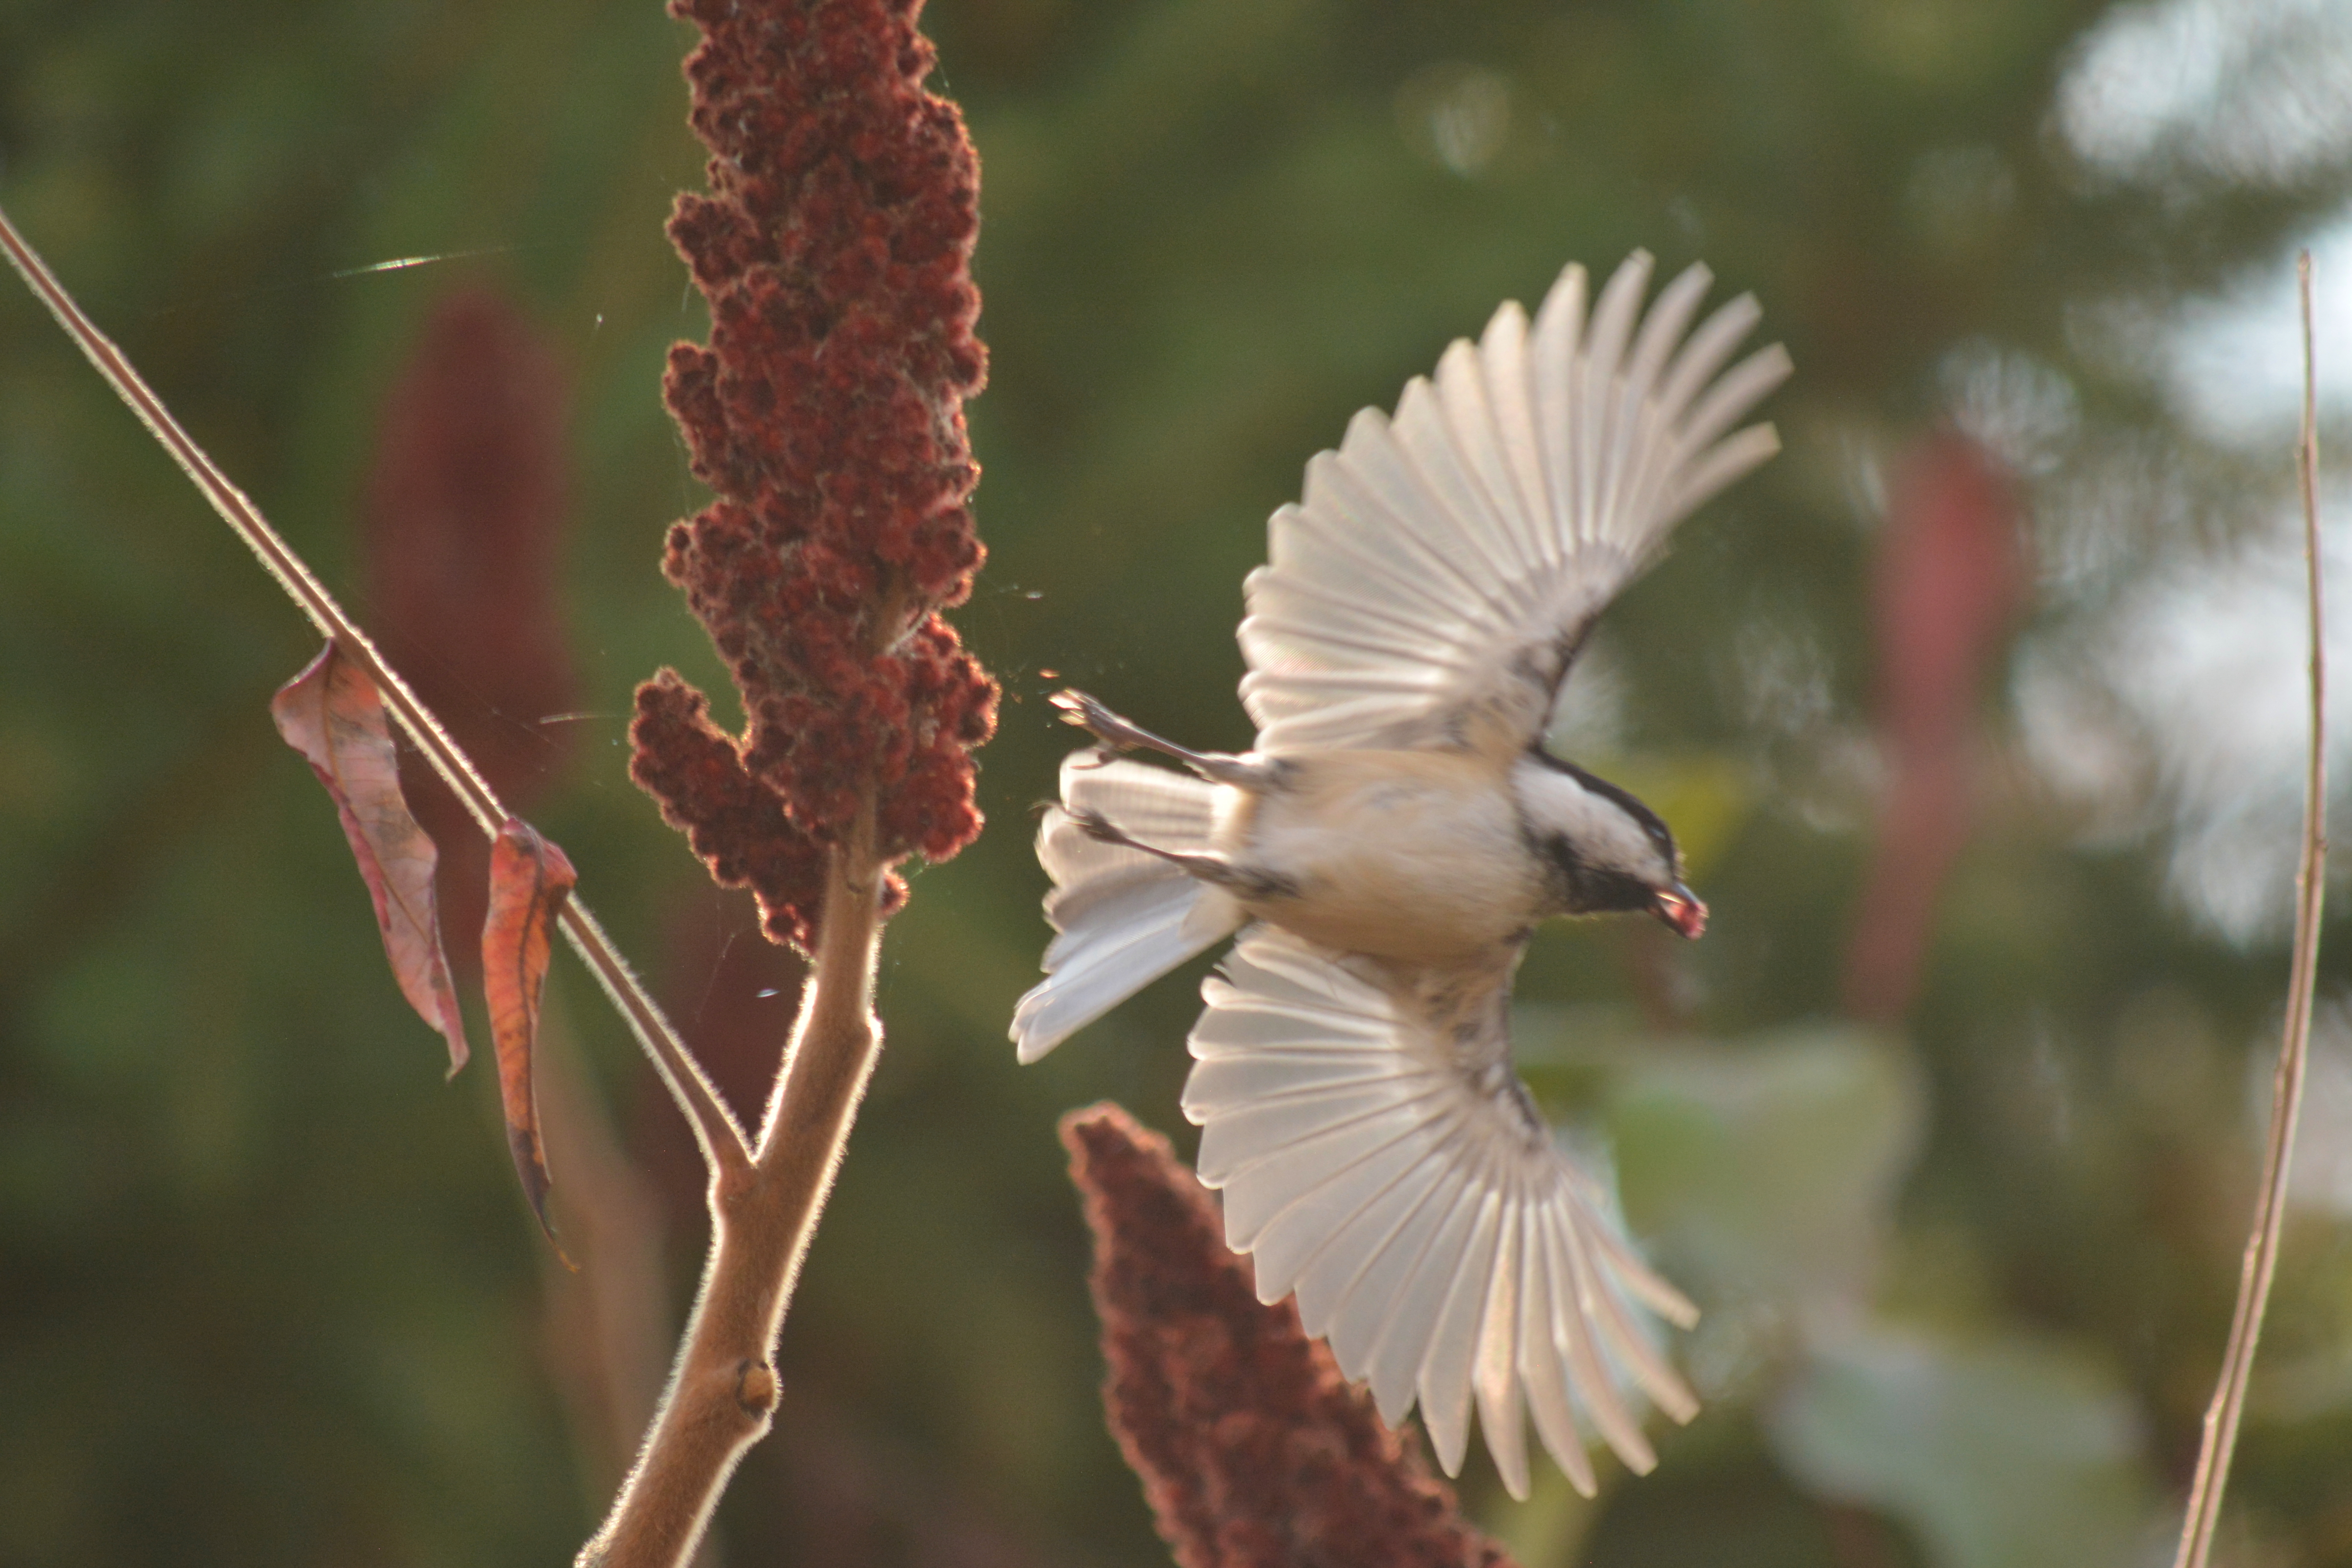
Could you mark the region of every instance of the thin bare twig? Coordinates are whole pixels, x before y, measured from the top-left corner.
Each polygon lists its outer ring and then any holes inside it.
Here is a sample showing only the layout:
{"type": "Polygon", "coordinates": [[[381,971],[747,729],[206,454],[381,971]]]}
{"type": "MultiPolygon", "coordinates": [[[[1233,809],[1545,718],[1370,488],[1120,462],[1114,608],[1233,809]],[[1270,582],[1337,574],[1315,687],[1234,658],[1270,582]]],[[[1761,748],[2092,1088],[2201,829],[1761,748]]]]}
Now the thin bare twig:
{"type": "Polygon", "coordinates": [[[2210,1555],[2277,1259],[2312,1020],[2326,868],[2325,675],[2320,554],[2316,498],[2316,438],[2311,259],[2307,249],[2297,258],[2305,378],[2298,475],[2304,517],[2311,637],[2310,678],[2311,726],[2305,825],[2288,1002],[2261,1185],[2222,1371],[2206,1420],[2175,1568],[2204,1568],[2210,1555]]]}
{"type": "MultiPolygon", "coordinates": [[[[368,674],[404,731],[488,836],[494,837],[509,815],[471,762],[310,569],[172,415],[116,345],[98,329],[39,256],[0,210],[0,249],[106,381],[317,627],[368,674]]],[[[584,904],[575,898],[566,904],[562,918],[568,939],[614,1000],[690,1121],[707,1161],[714,1171],[746,1172],[751,1156],[743,1131],[695,1059],[584,904]]]]}

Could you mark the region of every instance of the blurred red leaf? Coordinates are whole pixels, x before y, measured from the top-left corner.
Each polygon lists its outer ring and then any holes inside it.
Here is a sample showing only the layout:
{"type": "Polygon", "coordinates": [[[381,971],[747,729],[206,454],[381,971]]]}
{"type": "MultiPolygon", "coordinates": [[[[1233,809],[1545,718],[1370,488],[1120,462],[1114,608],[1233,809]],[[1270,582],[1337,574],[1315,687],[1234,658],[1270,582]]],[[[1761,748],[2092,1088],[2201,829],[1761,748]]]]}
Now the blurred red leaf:
{"type": "Polygon", "coordinates": [[[491,852],[488,913],[482,935],[484,985],[493,1032],[506,1128],[518,1174],[543,1231],[554,1240],[545,1206],[550,1183],[541,1136],[532,1073],[542,989],[551,955],[553,924],[577,878],[564,852],[518,818],[502,826],[491,852]]]}
{"type": "Polygon", "coordinates": [[[1964,748],[1973,731],[1985,671],[2022,600],[2028,582],[2020,533],[2021,503],[2001,460],[1974,438],[1948,426],[1927,437],[1902,462],[1890,490],[1888,524],[1875,567],[1872,605],[1880,666],[1877,702],[1880,725],[1893,744],[1907,753],[1941,756],[1964,748]]]}
{"type": "MultiPolygon", "coordinates": [[[[383,404],[362,510],[361,545],[372,629],[389,658],[510,809],[525,812],[557,777],[573,745],[573,727],[549,720],[574,705],[577,685],[565,638],[560,588],[564,533],[567,396],[561,361],[517,304],[486,283],[457,288],[436,302],[383,404]]],[[[412,754],[403,785],[413,811],[444,849],[437,892],[447,929],[471,932],[484,921],[488,848],[461,803],[412,754]]],[[[475,954],[462,943],[451,961],[463,984],[475,954]]]]}
{"type": "Polygon", "coordinates": [[[573,703],[576,682],[565,640],[560,587],[564,521],[566,395],[562,366],[524,314],[500,294],[478,286],[455,291],[437,303],[384,403],[362,512],[362,551],[373,629],[405,678],[506,801],[541,790],[571,747],[572,731],[542,722],[573,703]]]}
{"type": "Polygon", "coordinates": [[[436,849],[408,808],[400,788],[396,753],[381,698],[371,679],[331,642],[315,661],[272,697],[271,715],[282,738],[307,759],[331,798],[370,894],[393,973],[413,1008],[448,1040],[452,1076],[468,1058],[468,1046],[440,936],[434,887],[436,849]]]}
{"type": "Polygon", "coordinates": [[[1897,470],[1873,585],[1874,644],[1879,658],[1876,724],[1892,773],[1872,870],[1848,952],[1843,990],[1848,1015],[1870,1021],[1899,1018],[1916,993],[1940,889],[1970,833],[1969,771],[1984,678],[2024,597],[2028,578],[2020,532],[2021,503],[2000,458],[1967,435],[1947,427],[1918,444],[1897,470]]]}

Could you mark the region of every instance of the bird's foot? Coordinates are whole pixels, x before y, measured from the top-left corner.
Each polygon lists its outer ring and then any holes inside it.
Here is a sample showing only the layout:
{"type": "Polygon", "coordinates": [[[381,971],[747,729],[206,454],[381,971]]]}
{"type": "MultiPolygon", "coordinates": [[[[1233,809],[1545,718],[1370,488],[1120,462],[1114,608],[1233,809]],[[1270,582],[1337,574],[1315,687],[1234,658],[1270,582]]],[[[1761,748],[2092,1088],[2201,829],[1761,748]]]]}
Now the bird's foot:
{"type": "Polygon", "coordinates": [[[1066,722],[1087,731],[1095,739],[1102,756],[1089,766],[1104,766],[1116,753],[1137,749],[1150,750],[1175,759],[1211,782],[1263,793],[1280,780],[1280,764],[1253,753],[1246,755],[1213,752],[1197,752],[1174,743],[1124,719],[1090,695],[1073,689],[1055,693],[1050,700],[1066,722]]]}

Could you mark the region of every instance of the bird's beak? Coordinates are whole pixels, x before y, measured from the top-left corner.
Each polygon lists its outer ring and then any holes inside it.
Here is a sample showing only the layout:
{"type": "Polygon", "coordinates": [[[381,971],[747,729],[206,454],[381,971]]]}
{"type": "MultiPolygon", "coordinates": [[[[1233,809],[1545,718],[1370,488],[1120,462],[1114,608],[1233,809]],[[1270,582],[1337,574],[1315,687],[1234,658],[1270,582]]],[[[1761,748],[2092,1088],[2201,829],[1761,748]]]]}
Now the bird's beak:
{"type": "Polygon", "coordinates": [[[1682,883],[1676,882],[1670,888],[1655,893],[1652,909],[1659,919],[1686,939],[1696,940],[1704,932],[1707,918],[1707,907],[1682,883]]]}

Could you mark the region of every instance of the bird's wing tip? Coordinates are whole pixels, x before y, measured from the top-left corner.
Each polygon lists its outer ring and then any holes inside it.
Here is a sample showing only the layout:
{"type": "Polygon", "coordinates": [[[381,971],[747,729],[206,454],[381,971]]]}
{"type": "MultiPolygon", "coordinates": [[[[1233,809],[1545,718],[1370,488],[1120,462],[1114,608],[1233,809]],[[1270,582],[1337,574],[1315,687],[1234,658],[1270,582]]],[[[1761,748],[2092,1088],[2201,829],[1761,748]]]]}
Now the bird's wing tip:
{"type": "Polygon", "coordinates": [[[1021,997],[1008,1029],[1008,1038],[1015,1045],[1017,1060],[1022,1066],[1031,1065],[1045,1057],[1071,1032],[1068,1028],[1052,1028],[1040,1021],[1052,998],[1046,994],[1053,982],[1050,978],[1021,997]]]}

